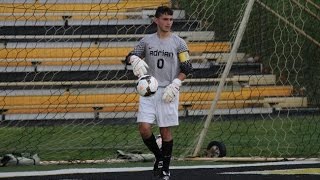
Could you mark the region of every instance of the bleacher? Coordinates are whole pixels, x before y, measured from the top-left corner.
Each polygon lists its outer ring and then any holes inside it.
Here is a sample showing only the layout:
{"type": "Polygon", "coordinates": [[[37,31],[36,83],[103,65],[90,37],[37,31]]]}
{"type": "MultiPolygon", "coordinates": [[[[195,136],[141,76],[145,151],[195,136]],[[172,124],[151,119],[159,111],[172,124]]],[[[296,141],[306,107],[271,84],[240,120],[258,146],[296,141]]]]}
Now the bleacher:
{"type": "MultiPolygon", "coordinates": [[[[1,12],[0,20],[2,20],[2,25],[25,25],[29,26],[58,25],[73,25],[77,24],[84,25],[83,23],[98,24],[103,23],[103,21],[111,21],[118,24],[124,18],[124,23],[128,23],[131,20],[127,17],[147,16],[139,13],[144,9],[155,9],[159,4],[166,5],[170,5],[168,0],[151,1],[149,0],[130,0],[132,1],[114,0],[91,1],[85,0],[80,1],[46,0],[41,0],[37,1],[33,0],[20,1],[16,1],[13,3],[9,0],[5,0],[1,2],[0,11],[1,12]]],[[[146,24],[150,24],[150,19],[142,18],[134,22],[135,23],[139,22],[146,24]]]]}
{"type": "MultiPolygon", "coordinates": [[[[146,34],[155,32],[155,26],[151,24],[155,8],[160,5],[170,5],[168,0],[153,1],[149,0],[135,0],[131,1],[111,0],[102,3],[84,0],[65,4],[64,0],[42,0],[38,1],[30,0],[13,3],[9,0],[5,0],[0,3],[0,64],[0,86],[2,90],[0,94],[0,107],[3,120],[34,119],[66,119],[134,117],[138,107],[138,96],[134,91],[135,78],[130,69],[124,62],[124,58],[132,49],[139,39],[146,34]]],[[[193,75],[188,78],[181,89],[180,106],[180,116],[207,115],[214,98],[217,86],[220,81],[219,76],[222,72],[231,48],[231,43],[214,41],[215,31],[199,31],[202,22],[186,20],[184,10],[175,10],[175,22],[172,30],[186,40],[189,46],[192,62],[195,69],[193,75]]],[[[236,56],[224,89],[217,104],[216,114],[261,113],[271,113],[274,109],[307,107],[307,98],[295,96],[293,86],[276,85],[276,75],[263,73],[261,62],[247,62],[245,53],[239,52],[236,56]]]]}

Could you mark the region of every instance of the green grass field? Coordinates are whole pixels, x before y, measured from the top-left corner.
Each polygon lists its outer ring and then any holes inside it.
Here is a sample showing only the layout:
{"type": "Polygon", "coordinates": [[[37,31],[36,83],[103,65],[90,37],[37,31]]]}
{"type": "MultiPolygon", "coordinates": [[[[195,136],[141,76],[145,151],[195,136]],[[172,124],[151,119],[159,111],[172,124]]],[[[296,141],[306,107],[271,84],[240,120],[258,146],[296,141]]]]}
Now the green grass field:
{"type": "MultiPolygon", "coordinates": [[[[137,151],[148,153],[141,140],[135,124],[131,123],[113,125],[98,125],[78,124],[58,126],[35,127],[0,127],[0,154],[13,153],[38,153],[42,160],[70,160],[107,159],[116,158],[117,155],[116,150],[123,150],[128,152],[137,151]]],[[[251,157],[255,156],[264,157],[319,157],[320,147],[320,116],[296,116],[280,117],[257,119],[252,117],[249,119],[245,117],[236,119],[236,117],[227,119],[217,119],[210,125],[201,155],[205,150],[207,145],[210,141],[215,140],[224,142],[227,148],[227,156],[232,157],[251,157]]],[[[174,156],[178,157],[191,155],[202,125],[200,120],[184,121],[182,118],[180,126],[174,128],[174,156]]]]}

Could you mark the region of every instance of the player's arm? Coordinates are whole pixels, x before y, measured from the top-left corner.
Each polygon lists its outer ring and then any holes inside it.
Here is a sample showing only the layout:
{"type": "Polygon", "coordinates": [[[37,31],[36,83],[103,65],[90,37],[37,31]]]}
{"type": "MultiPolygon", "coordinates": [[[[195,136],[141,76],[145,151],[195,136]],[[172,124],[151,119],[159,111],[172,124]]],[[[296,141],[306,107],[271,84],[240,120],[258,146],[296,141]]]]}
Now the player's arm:
{"type": "Polygon", "coordinates": [[[180,52],[178,55],[179,60],[180,64],[180,73],[178,75],[177,79],[181,80],[179,81],[184,81],[188,75],[192,73],[193,69],[191,62],[190,64],[190,59],[189,52],[187,51],[183,51],[185,52],[180,52]]]}
{"type": "Polygon", "coordinates": [[[187,75],[191,74],[192,70],[193,72],[192,64],[190,63],[189,52],[187,51],[183,51],[178,54],[178,56],[180,63],[180,72],[177,77],[177,78],[174,79],[171,84],[170,84],[166,87],[165,92],[162,98],[163,98],[164,101],[168,103],[172,102],[178,94],[179,91],[183,81],[186,79],[187,75]]]}
{"type": "Polygon", "coordinates": [[[143,39],[142,39],[137,46],[135,46],[134,50],[129,53],[126,57],[126,62],[128,65],[132,65],[134,75],[139,77],[142,76],[147,73],[147,71],[148,65],[141,59],[144,57],[145,51],[145,44],[143,39]]]}
{"type": "Polygon", "coordinates": [[[190,61],[189,51],[183,51],[178,54],[178,56],[180,63],[180,70],[181,70],[178,76],[179,79],[182,78],[182,81],[190,74],[192,73],[193,69],[192,65],[190,61]],[[182,74],[184,75],[179,75],[182,74]]]}

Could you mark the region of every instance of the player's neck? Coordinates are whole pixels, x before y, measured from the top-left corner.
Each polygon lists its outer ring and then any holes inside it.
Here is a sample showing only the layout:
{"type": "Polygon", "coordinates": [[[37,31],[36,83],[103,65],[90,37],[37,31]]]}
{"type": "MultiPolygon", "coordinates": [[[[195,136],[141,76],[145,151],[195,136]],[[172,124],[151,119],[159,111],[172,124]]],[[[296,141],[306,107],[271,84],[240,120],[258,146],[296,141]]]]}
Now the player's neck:
{"type": "Polygon", "coordinates": [[[160,39],[164,39],[170,37],[172,33],[170,31],[166,32],[162,31],[158,31],[157,34],[159,38],[160,39]]]}

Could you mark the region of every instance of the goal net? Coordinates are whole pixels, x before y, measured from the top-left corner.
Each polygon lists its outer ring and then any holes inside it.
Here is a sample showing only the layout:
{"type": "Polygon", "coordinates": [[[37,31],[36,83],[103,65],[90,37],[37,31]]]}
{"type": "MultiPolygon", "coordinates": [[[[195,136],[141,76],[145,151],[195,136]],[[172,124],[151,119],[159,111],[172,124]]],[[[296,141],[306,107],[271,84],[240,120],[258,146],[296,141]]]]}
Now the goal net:
{"type": "MultiPolygon", "coordinates": [[[[178,0],[172,1],[160,0],[2,0],[0,4],[0,114],[0,157],[6,154],[19,153],[38,154],[42,162],[105,162],[119,158],[119,151],[137,154],[145,154],[150,153],[144,145],[137,129],[136,119],[139,97],[135,90],[136,77],[132,74],[132,67],[125,64],[124,59],[142,37],[155,31],[157,27],[152,23],[156,7],[166,5],[174,8],[174,18],[173,31],[186,41],[189,48],[194,71],[185,81],[180,90],[180,103],[179,107],[180,125],[172,129],[174,140],[174,149],[173,156],[177,158],[194,157],[267,158],[319,158],[320,154],[319,78],[320,37],[317,30],[320,25],[319,4],[318,0],[240,0],[236,1],[220,0],[178,0]]],[[[155,136],[159,133],[157,126],[153,126],[155,136]]]]}

